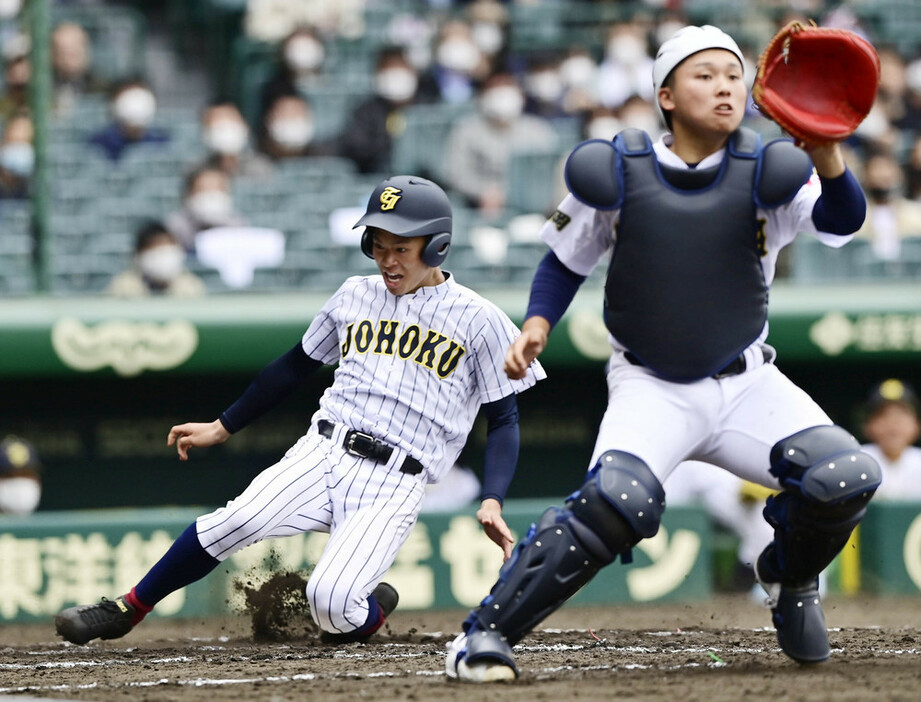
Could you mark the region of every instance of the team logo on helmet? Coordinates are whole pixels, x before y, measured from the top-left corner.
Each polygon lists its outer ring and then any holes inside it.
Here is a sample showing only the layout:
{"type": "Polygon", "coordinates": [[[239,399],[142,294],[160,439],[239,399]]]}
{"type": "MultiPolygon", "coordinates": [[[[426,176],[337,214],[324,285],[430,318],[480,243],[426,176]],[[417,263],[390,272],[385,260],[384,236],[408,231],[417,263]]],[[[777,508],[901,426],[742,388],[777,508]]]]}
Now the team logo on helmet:
{"type": "Polygon", "coordinates": [[[380,195],[381,211],[385,211],[392,210],[395,206],[398,200],[402,197],[401,190],[392,186],[387,186],[380,195]]]}

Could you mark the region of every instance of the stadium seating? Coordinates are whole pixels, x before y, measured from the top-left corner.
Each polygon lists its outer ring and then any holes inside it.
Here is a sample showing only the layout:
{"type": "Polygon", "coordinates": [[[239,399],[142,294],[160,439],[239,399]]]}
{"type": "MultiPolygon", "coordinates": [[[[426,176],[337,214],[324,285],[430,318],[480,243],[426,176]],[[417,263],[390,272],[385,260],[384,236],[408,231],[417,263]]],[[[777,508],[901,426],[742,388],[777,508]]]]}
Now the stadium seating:
{"type": "MultiPolygon", "coordinates": [[[[85,142],[89,135],[109,121],[105,95],[84,95],[65,116],[55,118],[49,128],[49,186],[52,201],[46,247],[52,257],[49,280],[52,294],[96,293],[131,261],[134,229],[147,218],[162,218],[180,207],[183,176],[206,157],[200,134],[198,106],[163,104],[157,112],[156,125],[170,131],[170,143],[133,147],[115,164],[85,142]]],[[[276,269],[257,269],[252,291],[329,289],[353,272],[372,272],[375,266],[349,241],[351,217],[365,206],[369,192],[385,173],[358,174],[351,160],[333,156],[281,161],[268,179],[240,177],[234,181],[234,204],[250,224],[282,230],[286,240],[286,260],[276,269]]],[[[537,229],[521,215],[547,215],[561,193],[560,167],[565,154],[579,139],[578,122],[557,124],[561,149],[513,155],[508,180],[507,212],[490,221],[455,202],[455,239],[448,267],[473,286],[527,284],[546,246],[529,234],[537,229]]],[[[261,87],[278,67],[278,46],[248,38],[240,31],[244,0],[169,0],[166,15],[177,49],[195,40],[213,57],[209,68],[222,72],[217,88],[237,99],[246,118],[255,124],[261,87]]],[[[431,12],[431,4],[422,0],[366,4],[363,33],[358,36],[327,35],[325,78],[308,94],[315,111],[317,140],[336,136],[353,105],[371,93],[376,52],[393,39],[393,19],[431,12]]],[[[637,1],[612,3],[545,2],[509,4],[509,49],[521,65],[529,56],[580,44],[600,59],[608,26],[650,6],[637,1]]],[[[151,27],[144,11],[133,6],[83,3],[54,3],[52,20],[73,19],[87,28],[93,42],[93,70],[105,82],[144,72],[151,27]]],[[[812,284],[848,281],[921,280],[921,243],[908,239],[897,262],[879,261],[868,242],[857,240],[838,250],[825,247],[810,236],[799,237],[789,249],[791,281],[812,284]]],[[[392,170],[444,180],[444,144],[455,121],[475,108],[472,102],[464,105],[417,105],[406,110],[406,129],[394,144],[392,170]]],[[[38,284],[33,269],[30,203],[0,202],[0,295],[29,294],[38,284]]],[[[915,0],[854,0],[847,5],[874,35],[913,54],[921,22],[921,4],[915,0]]],[[[692,22],[717,22],[755,45],[776,9],[760,11],[761,23],[751,21],[747,4],[726,0],[686,0],[682,7],[692,22]]],[[[213,271],[197,267],[212,292],[230,292],[213,271]]],[[[177,50],[178,64],[189,60],[177,50]]],[[[603,266],[592,277],[603,278],[603,266]]]]}

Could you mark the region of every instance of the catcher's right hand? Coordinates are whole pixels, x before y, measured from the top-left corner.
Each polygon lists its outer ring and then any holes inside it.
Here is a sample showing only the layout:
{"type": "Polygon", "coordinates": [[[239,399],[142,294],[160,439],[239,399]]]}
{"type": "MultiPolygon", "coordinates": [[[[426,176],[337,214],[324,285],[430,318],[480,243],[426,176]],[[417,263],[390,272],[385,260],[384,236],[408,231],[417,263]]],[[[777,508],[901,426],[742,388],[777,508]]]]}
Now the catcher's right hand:
{"type": "Polygon", "coordinates": [[[760,56],[752,96],[761,111],[776,122],[806,148],[841,141],[853,133],[869,112],[875,100],[880,74],[879,59],[873,45],[852,31],[808,25],[793,21],[779,31],[760,56]]]}

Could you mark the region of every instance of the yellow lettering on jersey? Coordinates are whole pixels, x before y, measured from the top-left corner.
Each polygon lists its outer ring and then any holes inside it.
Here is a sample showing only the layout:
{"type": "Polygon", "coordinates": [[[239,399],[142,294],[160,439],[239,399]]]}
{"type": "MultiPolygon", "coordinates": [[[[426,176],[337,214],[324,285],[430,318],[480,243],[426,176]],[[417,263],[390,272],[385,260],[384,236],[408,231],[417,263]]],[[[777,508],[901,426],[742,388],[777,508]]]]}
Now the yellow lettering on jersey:
{"type": "Polygon", "coordinates": [[[396,339],[396,333],[400,323],[392,320],[380,320],[377,332],[377,340],[374,350],[374,354],[393,355],[394,351],[394,343],[396,339]]]}
{"type": "Polygon", "coordinates": [[[428,368],[433,370],[436,353],[435,348],[447,340],[446,336],[430,329],[427,336],[414,360],[415,362],[428,368]]]}
{"type": "Polygon", "coordinates": [[[342,345],[340,350],[340,354],[342,357],[346,356],[351,347],[352,333],[354,324],[349,324],[346,328],[346,336],[345,340],[342,345]]]}
{"type": "Polygon", "coordinates": [[[437,375],[441,378],[445,378],[451,374],[456,369],[461,358],[467,351],[455,341],[451,339],[448,349],[441,354],[436,370],[437,375]]]}
{"type": "Polygon", "coordinates": [[[392,186],[388,186],[380,195],[381,211],[387,211],[393,209],[401,197],[401,190],[392,186]]]}
{"type": "Polygon", "coordinates": [[[421,331],[418,325],[411,325],[404,330],[399,339],[398,348],[398,355],[405,360],[412,356],[419,344],[421,337],[421,331]]]}
{"type": "Polygon", "coordinates": [[[394,320],[379,320],[376,331],[371,321],[366,319],[360,322],[347,325],[345,338],[340,349],[343,358],[354,348],[356,353],[363,354],[372,349],[374,354],[391,356],[395,354],[403,360],[412,360],[419,365],[434,371],[442,379],[446,378],[456,370],[461,360],[466,353],[466,349],[456,341],[437,331],[427,329],[423,340],[423,330],[417,325],[410,325],[400,331],[401,322],[394,320]]]}
{"type": "Polygon", "coordinates": [[[373,326],[369,320],[364,320],[359,323],[355,333],[355,343],[356,351],[360,353],[365,353],[371,345],[374,336],[373,331],[373,326]]]}
{"type": "Polygon", "coordinates": [[[766,240],[765,228],[766,224],[766,219],[758,219],[758,229],[756,234],[757,240],[757,245],[759,256],[763,257],[767,255],[766,240]]]}

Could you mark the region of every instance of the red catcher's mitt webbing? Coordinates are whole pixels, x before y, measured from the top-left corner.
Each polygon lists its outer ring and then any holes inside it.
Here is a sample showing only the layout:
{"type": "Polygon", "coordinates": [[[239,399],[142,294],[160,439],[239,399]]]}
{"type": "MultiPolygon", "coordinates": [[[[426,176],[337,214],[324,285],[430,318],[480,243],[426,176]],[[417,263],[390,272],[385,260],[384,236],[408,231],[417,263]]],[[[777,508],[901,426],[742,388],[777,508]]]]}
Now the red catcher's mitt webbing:
{"type": "Polygon", "coordinates": [[[763,112],[799,141],[812,145],[841,141],[853,133],[869,112],[875,100],[879,79],[880,65],[877,53],[871,44],[852,31],[791,22],[778,32],[760,56],[752,94],[754,100],[763,112]]]}

